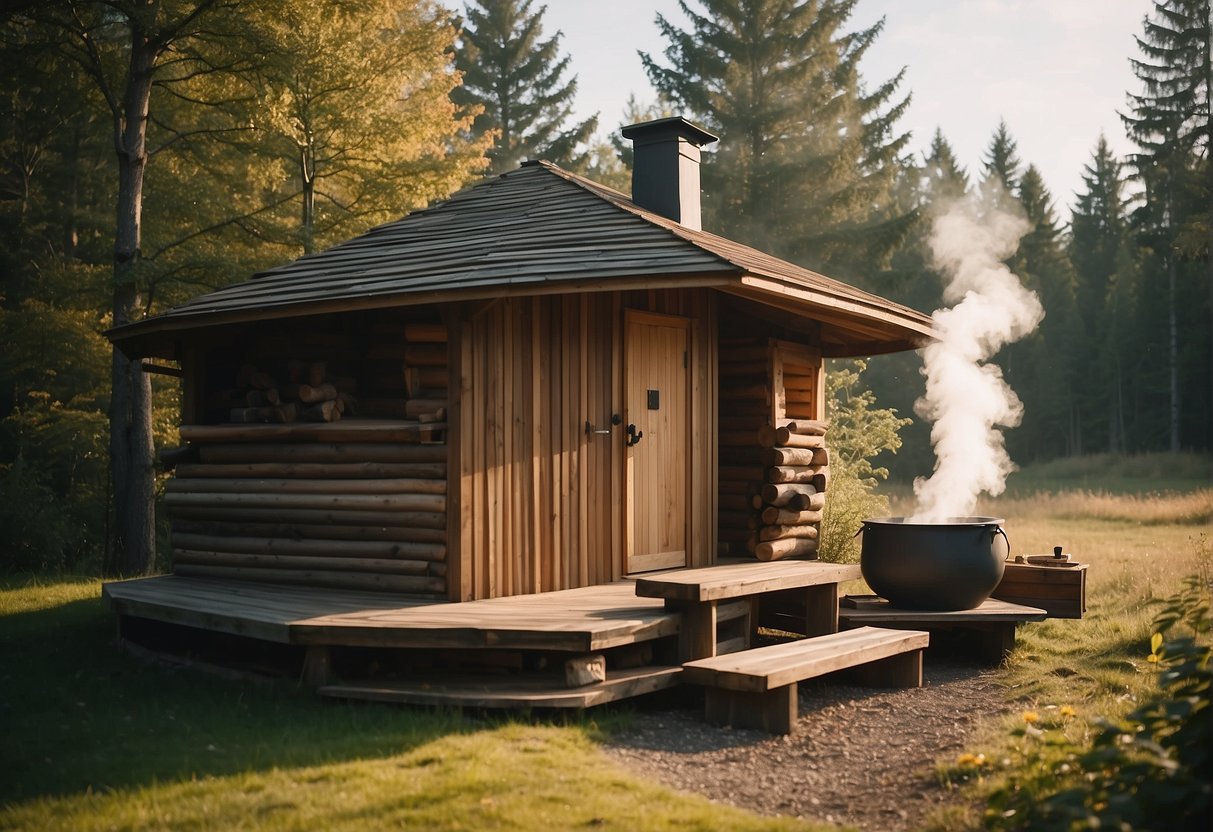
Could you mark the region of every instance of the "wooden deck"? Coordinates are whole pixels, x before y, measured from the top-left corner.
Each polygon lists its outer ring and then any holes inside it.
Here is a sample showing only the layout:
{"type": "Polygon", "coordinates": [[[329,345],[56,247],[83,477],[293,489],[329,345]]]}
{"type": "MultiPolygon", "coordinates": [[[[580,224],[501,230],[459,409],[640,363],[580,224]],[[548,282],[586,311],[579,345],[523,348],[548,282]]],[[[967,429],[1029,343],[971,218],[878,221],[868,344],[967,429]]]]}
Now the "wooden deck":
{"type": "MultiPolygon", "coordinates": [[[[670,687],[682,682],[683,661],[746,649],[765,609],[791,599],[799,603],[799,631],[810,636],[836,631],[839,621],[837,581],[849,579],[857,567],[805,562],[748,562],[666,573],[591,587],[457,603],[385,593],[170,575],[104,584],[102,594],[121,619],[123,636],[138,646],[144,638],[177,655],[211,655],[219,666],[256,642],[282,645],[277,673],[297,674],[323,696],[428,705],[540,708],[585,708],[670,687]],[[566,679],[566,666],[589,660],[606,664],[606,679],[586,686],[566,679]],[[688,650],[687,635],[695,635],[697,650],[688,650]],[[180,631],[158,626],[160,622],[189,629],[180,631]]],[[[867,625],[934,630],[951,625],[977,626],[985,634],[992,657],[1003,656],[1013,643],[1015,622],[1044,618],[1044,611],[991,600],[977,610],[958,613],[922,613],[894,610],[875,599],[856,599],[855,607],[841,610],[843,628],[867,625]]]]}
{"type": "Polygon", "coordinates": [[[167,575],[105,584],[102,595],[119,615],[155,620],[283,644],[407,648],[501,648],[594,651],[678,634],[679,614],[665,609],[662,600],[636,597],[634,583],[626,581],[592,587],[455,604],[376,593],[167,575]]]}

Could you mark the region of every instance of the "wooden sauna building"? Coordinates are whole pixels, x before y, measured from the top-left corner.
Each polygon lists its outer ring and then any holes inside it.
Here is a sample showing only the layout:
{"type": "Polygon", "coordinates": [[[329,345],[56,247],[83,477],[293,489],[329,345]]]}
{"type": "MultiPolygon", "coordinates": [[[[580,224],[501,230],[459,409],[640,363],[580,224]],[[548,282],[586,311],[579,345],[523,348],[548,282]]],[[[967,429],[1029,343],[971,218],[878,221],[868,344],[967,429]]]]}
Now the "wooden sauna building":
{"type": "MultiPolygon", "coordinates": [[[[812,558],[817,541],[778,530],[813,524],[828,480],[828,454],[822,435],[822,358],[910,350],[932,336],[931,320],[922,314],[708,232],[699,223],[699,153],[712,136],[676,117],[626,128],[637,152],[632,198],[545,162],[530,162],[393,223],[108,333],[131,359],[177,362],[182,383],[181,446],[165,455],[175,469],[164,496],[171,530],[172,575],[106,586],[106,593],[123,619],[145,619],[282,641],[295,638],[291,629],[216,609],[272,588],[295,587],[296,598],[362,599],[322,611],[430,605],[453,627],[481,601],[608,586],[652,571],[711,566],[724,558],[812,558]],[[818,498],[788,508],[786,496],[799,482],[818,498]],[[787,424],[811,425],[789,440],[787,424]]],[[[668,635],[678,627],[660,601],[644,600],[661,622],[651,632],[668,635]]]]}

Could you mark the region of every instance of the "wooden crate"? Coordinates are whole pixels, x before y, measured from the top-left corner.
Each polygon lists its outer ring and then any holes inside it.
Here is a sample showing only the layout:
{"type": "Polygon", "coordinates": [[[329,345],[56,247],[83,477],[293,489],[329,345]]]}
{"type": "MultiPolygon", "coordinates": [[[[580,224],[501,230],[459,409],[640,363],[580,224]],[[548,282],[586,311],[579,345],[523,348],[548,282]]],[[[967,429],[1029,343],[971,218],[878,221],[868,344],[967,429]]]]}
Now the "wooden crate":
{"type": "Polygon", "coordinates": [[[991,596],[1008,602],[1046,609],[1049,617],[1060,618],[1081,619],[1086,610],[1086,582],[1087,564],[1066,567],[1038,566],[1027,564],[1007,563],[1003,578],[991,596]]]}

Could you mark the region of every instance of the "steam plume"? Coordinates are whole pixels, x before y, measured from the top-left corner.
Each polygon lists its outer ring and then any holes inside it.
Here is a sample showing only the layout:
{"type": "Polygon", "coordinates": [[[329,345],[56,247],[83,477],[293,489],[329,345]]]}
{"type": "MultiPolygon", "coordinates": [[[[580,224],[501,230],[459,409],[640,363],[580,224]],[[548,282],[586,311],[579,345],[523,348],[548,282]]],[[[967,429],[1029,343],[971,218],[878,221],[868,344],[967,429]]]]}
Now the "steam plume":
{"type": "Polygon", "coordinates": [[[930,242],[934,263],[947,280],[943,299],[952,306],[932,313],[941,338],[923,349],[926,392],[915,404],[915,413],[933,423],[931,438],[937,459],[932,477],[915,479],[916,509],[912,522],[940,522],[948,517],[972,515],[979,493],[997,495],[1003,491],[1006,478],[1015,468],[1006,451],[1001,428],[1019,425],[1023,410],[1021,401],[1004,380],[1000,367],[986,362],[1004,346],[1032,332],[1045,314],[1040,302],[1001,261],[1014,252],[1020,239],[1030,228],[1025,218],[1000,206],[1007,201],[1000,190],[970,195],[946,205],[934,221],[930,242]]]}

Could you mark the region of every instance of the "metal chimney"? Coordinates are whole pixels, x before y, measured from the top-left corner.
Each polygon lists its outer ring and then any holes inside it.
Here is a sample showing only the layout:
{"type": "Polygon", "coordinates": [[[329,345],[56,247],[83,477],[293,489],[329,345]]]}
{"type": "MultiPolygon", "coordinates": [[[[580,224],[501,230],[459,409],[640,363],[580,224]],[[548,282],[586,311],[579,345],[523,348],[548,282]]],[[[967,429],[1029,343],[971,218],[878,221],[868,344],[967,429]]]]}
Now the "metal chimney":
{"type": "Polygon", "coordinates": [[[670,117],[622,127],[622,135],[633,142],[632,200],[641,207],[666,217],[694,230],[701,230],[700,181],[700,148],[719,139],[681,117],[670,117]]]}

